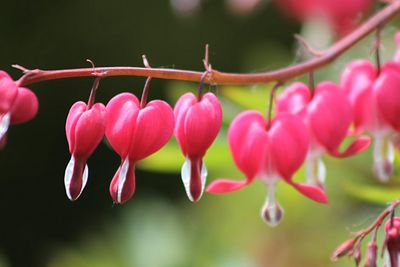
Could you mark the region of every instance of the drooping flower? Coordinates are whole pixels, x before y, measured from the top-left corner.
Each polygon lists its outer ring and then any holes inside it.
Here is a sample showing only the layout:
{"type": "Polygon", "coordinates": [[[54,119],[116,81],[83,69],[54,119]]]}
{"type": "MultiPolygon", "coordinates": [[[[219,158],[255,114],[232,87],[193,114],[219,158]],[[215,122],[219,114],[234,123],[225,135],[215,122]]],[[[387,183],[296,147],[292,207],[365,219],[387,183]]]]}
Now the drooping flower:
{"type": "Polygon", "coordinates": [[[377,70],[373,64],[366,60],[356,60],[347,65],[341,77],[341,85],[349,97],[352,107],[354,115],[355,132],[367,131],[372,135],[375,141],[373,150],[374,158],[374,170],[378,178],[382,181],[387,181],[392,173],[392,167],[394,159],[394,151],[393,147],[394,131],[400,125],[398,117],[400,97],[398,87],[400,79],[400,67],[395,63],[388,63],[382,66],[379,76],[377,70]]]}
{"type": "Polygon", "coordinates": [[[247,179],[240,181],[234,181],[226,179],[220,179],[212,182],[207,188],[207,192],[216,194],[235,191],[242,188],[250,183],[257,177],[265,183],[268,187],[268,191],[267,198],[261,213],[263,219],[269,224],[273,226],[277,225],[283,216],[283,211],[275,199],[275,187],[277,182],[282,179],[308,198],[321,203],[326,203],[327,199],[326,195],[319,187],[295,182],[292,178],[293,174],[300,168],[306,156],[309,144],[307,129],[299,118],[293,115],[287,113],[283,114],[279,114],[271,121],[269,130],[266,122],[261,113],[254,111],[245,111],[238,115],[233,121],[228,132],[228,139],[231,152],[236,165],[245,175],[247,179]]]}
{"type": "Polygon", "coordinates": [[[388,254],[389,257],[387,259],[386,266],[399,266],[400,250],[400,217],[395,217],[392,219],[387,221],[385,227],[386,236],[385,239],[385,246],[387,250],[388,254]]]}
{"type": "Polygon", "coordinates": [[[313,18],[322,19],[330,23],[336,32],[342,35],[348,32],[356,26],[362,14],[369,10],[372,6],[372,1],[370,0],[311,0],[276,0],[278,7],[284,12],[295,19],[300,21],[304,21],[313,18]]]}
{"type": "Polygon", "coordinates": [[[208,93],[202,96],[200,100],[192,93],[187,93],[179,98],[174,109],[175,117],[176,121],[175,126],[175,135],[186,160],[182,167],[181,173],[182,179],[188,198],[192,201],[197,202],[203,194],[207,175],[207,169],[203,160],[204,155],[215,139],[221,127],[222,119],[222,109],[217,97],[213,93],[208,93]]]}
{"type": "Polygon", "coordinates": [[[5,143],[6,135],[10,124],[17,124],[26,122],[32,119],[37,113],[39,104],[36,96],[33,92],[26,88],[22,87],[18,87],[18,85],[5,71],[0,71],[0,149],[5,143]]]}
{"type": "Polygon", "coordinates": [[[279,113],[283,113],[287,112],[300,116],[307,127],[310,138],[310,143],[307,154],[306,165],[307,179],[309,184],[323,186],[326,174],[325,166],[322,160],[322,155],[327,153],[332,156],[341,158],[350,156],[358,153],[366,149],[370,143],[370,139],[364,136],[357,139],[342,152],[338,148],[346,137],[352,121],[352,113],[351,106],[346,96],[337,85],[331,82],[322,82],[316,88],[313,95],[308,86],[302,83],[296,82],[290,86],[278,97],[277,104],[277,109],[279,113]]]}
{"type": "Polygon", "coordinates": [[[65,170],[64,182],[67,196],[72,201],[76,200],[79,197],[87,183],[89,174],[88,167],[86,163],[91,154],[92,154],[101,141],[105,133],[106,121],[106,111],[105,106],[101,103],[97,103],[90,107],[85,103],[81,101],[78,101],[72,106],[67,117],[65,130],[69,146],[69,150],[71,154],[71,158],[65,170]]]}
{"type": "Polygon", "coordinates": [[[153,100],[140,109],[139,100],[132,93],[121,93],[110,100],[106,107],[107,113],[107,125],[105,134],[110,144],[121,158],[121,164],[112,180],[110,187],[110,193],[114,203],[123,204],[133,196],[135,189],[135,166],[136,162],[145,158],[159,150],[165,145],[173,134],[174,126],[174,116],[172,108],[166,102],[159,100],[153,100]]]}

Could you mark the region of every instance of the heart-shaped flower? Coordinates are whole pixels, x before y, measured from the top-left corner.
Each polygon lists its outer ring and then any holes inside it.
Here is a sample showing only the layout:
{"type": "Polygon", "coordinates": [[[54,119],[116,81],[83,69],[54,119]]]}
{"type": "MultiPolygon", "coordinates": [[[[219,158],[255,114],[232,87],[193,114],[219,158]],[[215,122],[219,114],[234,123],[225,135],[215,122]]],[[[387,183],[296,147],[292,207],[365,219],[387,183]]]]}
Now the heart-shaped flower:
{"type": "Polygon", "coordinates": [[[4,71],[0,71],[0,148],[4,146],[7,132],[10,124],[17,124],[26,122],[32,119],[37,113],[39,105],[38,100],[35,94],[27,88],[19,87],[17,83],[4,71]]]}
{"type": "Polygon", "coordinates": [[[379,75],[378,71],[372,63],[366,60],[356,60],[347,65],[341,77],[341,85],[349,97],[352,107],[354,115],[355,132],[367,131],[372,135],[375,141],[373,150],[374,156],[374,170],[378,178],[382,181],[387,181],[391,176],[394,157],[393,140],[395,139],[394,134],[394,130],[400,128],[400,122],[398,118],[400,107],[400,97],[398,87],[400,76],[400,66],[396,63],[388,63],[382,66],[379,75]]]}
{"type": "Polygon", "coordinates": [[[254,111],[246,111],[238,115],[233,121],[228,132],[228,139],[231,152],[236,165],[245,174],[246,179],[242,181],[234,181],[226,179],[220,179],[213,182],[207,187],[207,192],[218,194],[238,190],[252,182],[257,177],[267,184],[269,188],[266,202],[262,210],[262,216],[265,221],[271,225],[276,225],[282,218],[283,212],[275,198],[275,187],[277,182],[282,179],[293,187],[302,194],[315,201],[323,203],[327,203],[327,198],[325,194],[319,187],[295,182],[292,179],[293,174],[300,168],[306,156],[309,146],[308,133],[306,128],[299,117],[287,113],[283,114],[278,114],[271,122],[269,130],[266,122],[261,113],[254,111]]]}
{"type": "Polygon", "coordinates": [[[110,193],[114,203],[123,204],[133,196],[135,189],[135,166],[136,162],[145,158],[162,148],[168,141],[173,134],[174,126],[174,115],[172,109],[166,102],[159,100],[154,100],[150,102],[142,108],[140,108],[139,100],[132,93],[121,93],[110,100],[106,107],[107,113],[107,125],[105,134],[110,144],[121,158],[121,164],[113,178],[110,187],[110,193]]]}
{"type": "Polygon", "coordinates": [[[199,200],[203,193],[206,181],[207,170],[203,160],[204,155],[215,139],[221,127],[222,119],[222,109],[217,97],[213,93],[208,93],[202,96],[200,100],[193,93],[187,93],[179,98],[174,109],[176,121],[175,130],[175,135],[186,160],[182,167],[181,173],[186,192],[190,200],[196,202],[199,200]]]}
{"type": "Polygon", "coordinates": [[[338,86],[331,82],[322,82],[316,88],[313,95],[311,91],[305,84],[297,82],[288,87],[278,98],[277,103],[277,108],[279,113],[290,113],[301,117],[307,127],[310,138],[310,145],[308,151],[306,162],[306,168],[308,183],[323,186],[325,178],[325,167],[321,158],[325,152],[335,157],[344,158],[356,154],[366,149],[370,143],[370,139],[365,136],[359,137],[348,146],[343,152],[339,151],[339,147],[347,135],[350,126],[352,122],[352,113],[351,106],[346,96],[338,86]]]}
{"type": "Polygon", "coordinates": [[[71,158],[66,168],[64,179],[66,191],[68,198],[73,201],[79,197],[87,183],[89,172],[86,163],[91,154],[92,154],[101,141],[104,135],[106,124],[106,111],[105,106],[101,103],[97,103],[90,107],[85,103],[81,101],[78,101],[72,106],[67,117],[66,125],[65,129],[71,155],[71,158]]]}

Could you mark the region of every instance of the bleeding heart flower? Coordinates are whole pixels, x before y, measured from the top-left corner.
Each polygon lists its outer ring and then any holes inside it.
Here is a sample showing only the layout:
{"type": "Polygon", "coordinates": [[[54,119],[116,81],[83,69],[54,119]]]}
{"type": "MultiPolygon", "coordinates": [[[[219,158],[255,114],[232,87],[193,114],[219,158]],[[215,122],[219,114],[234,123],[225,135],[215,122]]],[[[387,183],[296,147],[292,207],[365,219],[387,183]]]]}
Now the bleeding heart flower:
{"type": "Polygon", "coordinates": [[[372,4],[371,0],[313,0],[275,0],[279,8],[287,14],[297,20],[302,21],[312,18],[323,19],[328,21],[332,25],[336,32],[342,35],[350,31],[356,25],[359,20],[360,16],[371,8],[372,4]]]}
{"type": "Polygon", "coordinates": [[[17,124],[26,122],[32,119],[37,113],[39,104],[36,96],[33,92],[26,88],[18,87],[18,84],[12,80],[12,79],[5,71],[0,71],[0,149],[5,143],[6,134],[8,130],[10,124],[17,124]]]}
{"type": "Polygon", "coordinates": [[[337,85],[331,82],[322,82],[317,87],[313,96],[310,89],[304,83],[294,83],[289,87],[278,97],[277,104],[277,109],[279,113],[283,113],[288,112],[300,116],[308,129],[310,141],[306,162],[306,168],[308,183],[315,185],[323,186],[326,174],[325,166],[321,158],[324,153],[328,153],[333,156],[341,158],[350,156],[358,153],[366,149],[371,141],[368,137],[360,137],[351,144],[341,153],[338,148],[345,138],[352,121],[352,113],[351,106],[346,96],[337,85]]]}
{"type": "Polygon", "coordinates": [[[399,83],[400,75],[400,67],[395,63],[388,63],[382,66],[379,76],[374,65],[366,60],[358,60],[352,62],[346,66],[341,78],[341,85],[349,97],[352,107],[354,115],[355,132],[368,131],[374,138],[374,170],[378,178],[382,181],[387,181],[390,177],[392,173],[392,167],[394,159],[394,148],[393,150],[394,131],[400,124],[398,117],[400,96],[397,87],[399,83]]]}
{"type": "Polygon", "coordinates": [[[86,164],[87,160],[94,151],[101,141],[104,135],[106,124],[106,111],[105,106],[101,103],[97,103],[90,107],[85,103],[80,100],[72,106],[67,117],[66,125],[65,129],[71,155],[71,158],[66,168],[64,179],[67,197],[72,201],[76,200],[80,195],[86,185],[88,178],[88,168],[86,164]]]}
{"type": "Polygon", "coordinates": [[[136,162],[145,158],[159,150],[165,145],[173,134],[174,126],[174,115],[172,109],[166,102],[159,100],[152,101],[142,108],[140,108],[139,102],[135,95],[128,93],[121,93],[110,100],[106,107],[107,111],[107,118],[106,137],[113,149],[118,153],[121,158],[121,164],[110,184],[110,194],[115,203],[122,204],[129,200],[133,196],[135,189],[135,175],[134,171],[136,162]]]}
{"type": "Polygon", "coordinates": [[[325,194],[319,187],[295,182],[292,179],[293,174],[300,168],[306,156],[309,144],[307,130],[301,120],[296,116],[287,113],[283,114],[279,114],[271,121],[271,125],[269,129],[261,113],[254,111],[247,111],[242,113],[233,120],[228,132],[228,138],[230,149],[236,165],[246,175],[246,180],[240,181],[234,181],[226,179],[217,180],[211,183],[207,188],[207,192],[218,194],[238,190],[252,182],[257,177],[267,184],[268,188],[267,198],[261,213],[263,220],[272,226],[277,225],[282,218],[283,212],[275,198],[275,187],[277,182],[282,179],[308,198],[321,203],[327,203],[327,198],[325,194]]]}
{"type": "Polygon", "coordinates": [[[206,181],[207,170],[203,160],[204,155],[215,139],[221,127],[222,119],[222,109],[217,97],[213,93],[208,93],[202,96],[200,100],[192,93],[185,93],[177,102],[174,111],[176,120],[175,129],[175,134],[186,160],[182,167],[181,174],[183,183],[188,197],[191,201],[196,202],[200,199],[203,193],[206,181]]]}

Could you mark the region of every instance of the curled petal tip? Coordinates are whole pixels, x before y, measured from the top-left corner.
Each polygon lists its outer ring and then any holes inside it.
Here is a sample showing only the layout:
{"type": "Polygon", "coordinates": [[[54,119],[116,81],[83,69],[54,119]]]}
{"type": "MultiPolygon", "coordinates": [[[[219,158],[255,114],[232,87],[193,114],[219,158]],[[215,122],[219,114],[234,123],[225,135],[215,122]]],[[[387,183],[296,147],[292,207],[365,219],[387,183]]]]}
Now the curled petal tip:
{"type": "Polygon", "coordinates": [[[296,183],[292,182],[291,185],[302,194],[307,197],[314,201],[319,203],[326,204],[328,203],[328,198],[324,190],[322,190],[319,186],[307,185],[309,184],[296,183]]]}
{"type": "Polygon", "coordinates": [[[219,194],[237,191],[249,184],[250,182],[249,180],[235,181],[223,178],[214,181],[207,187],[206,192],[214,194],[219,194]]]}
{"type": "Polygon", "coordinates": [[[341,152],[337,149],[330,151],[330,154],[336,157],[341,158],[349,157],[350,156],[355,155],[362,152],[368,148],[371,143],[371,138],[367,136],[361,136],[354,141],[347,147],[345,151],[341,152]]]}

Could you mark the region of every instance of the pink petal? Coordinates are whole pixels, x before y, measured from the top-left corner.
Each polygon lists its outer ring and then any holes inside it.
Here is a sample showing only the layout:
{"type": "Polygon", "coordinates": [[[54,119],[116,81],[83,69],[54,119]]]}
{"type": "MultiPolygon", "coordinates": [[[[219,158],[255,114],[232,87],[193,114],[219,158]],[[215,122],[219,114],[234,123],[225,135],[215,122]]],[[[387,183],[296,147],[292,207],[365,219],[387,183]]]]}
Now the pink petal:
{"type": "Polygon", "coordinates": [[[379,111],[382,116],[395,130],[400,131],[400,70],[400,66],[396,64],[386,64],[382,70],[382,73],[376,81],[374,88],[374,96],[376,97],[377,105],[379,111]]]}
{"type": "Polygon", "coordinates": [[[20,87],[18,90],[18,95],[13,104],[11,110],[11,123],[14,124],[23,123],[28,121],[35,117],[37,113],[39,105],[38,100],[35,94],[29,89],[20,87]]]}
{"type": "Polygon", "coordinates": [[[136,128],[136,123],[139,112],[139,102],[135,95],[128,93],[121,93],[110,100],[106,107],[107,113],[107,124],[105,134],[109,142],[113,148],[120,156],[124,158],[128,155],[134,132],[136,128]]]}
{"type": "Polygon", "coordinates": [[[313,99],[308,108],[308,117],[311,130],[318,143],[330,151],[334,150],[339,146],[346,136],[352,121],[352,112],[350,104],[347,98],[339,88],[338,86],[331,82],[323,82],[318,85],[313,99]]]}
{"type": "Polygon", "coordinates": [[[266,124],[261,113],[254,111],[246,111],[239,114],[232,122],[228,132],[228,140],[230,147],[231,153],[236,164],[241,171],[251,180],[258,174],[261,169],[262,164],[267,160],[266,155],[268,148],[268,137],[266,129],[266,124]]]}
{"type": "Polygon", "coordinates": [[[70,109],[67,117],[65,129],[68,142],[69,146],[69,150],[72,155],[73,150],[75,146],[75,129],[78,119],[87,108],[87,104],[81,101],[80,101],[75,103],[74,103],[70,109]]]}
{"type": "Polygon", "coordinates": [[[353,115],[353,120],[356,128],[355,131],[360,133],[362,129],[370,131],[375,131],[381,127],[378,116],[375,110],[375,102],[372,96],[372,89],[377,76],[377,72],[375,66],[370,62],[366,60],[356,60],[346,66],[341,78],[341,87],[346,93],[352,107],[353,115]]]}
{"type": "Polygon", "coordinates": [[[0,71],[0,114],[4,114],[8,112],[11,108],[18,94],[18,88],[16,84],[13,80],[6,72],[2,71],[0,71]]]}
{"type": "Polygon", "coordinates": [[[210,92],[202,96],[201,101],[195,103],[189,107],[183,121],[179,122],[184,124],[183,128],[184,136],[180,143],[185,143],[186,152],[189,157],[194,156],[202,157],[213,142],[217,135],[221,127],[222,121],[222,110],[219,102],[216,96],[210,92]]]}
{"type": "Polygon", "coordinates": [[[137,118],[136,127],[133,136],[129,154],[130,155],[130,159],[135,161],[140,160],[154,153],[166,144],[173,134],[174,126],[174,115],[171,107],[166,102],[159,100],[155,100],[148,103],[145,108],[141,109],[137,118]]]}
{"type": "Polygon", "coordinates": [[[206,190],[209,193],[215,194],[219,194],[236,191],[239,190],[250,183],[254,179],[248,179],[240,181],[235,181],[227,179],[219,179],[212,182],[208,186],[206,190]]]}
{"type": "Polygon", "coordinates": [[[291,86],[287,87],[281,95],[277,99],[277,109],[278,113],[287,112],[304,117],[307,109],[307,106],[311,100],[311,94],[309,88],[305,84],[298,82],[294,82],[291,86]]]}
{"type": "Polygon", "coordinates": [[[175,120],[176,120],[174,133],[184,155],[187,155],[185,132],[185,123],[187,113],[191,106],[192,106],[197,103],[197,99],[195,95],[192,93],[186,93],[179,98],[175,106],[174,110],[175,120]]]}
{"type": "Polygon", "coordinates": [[[77,157],[81,157],[88,158],[99,144],[104,136],[106,124],[106,109],[104,105],[100,103],[96,103],[92,108],[82,113],[82,114],[77,121],[74,131],[75,137],[75,143],[73,149],[73,154],[77,157]]]}
{"type": "Polygon", "coordinates": [[[367,149],[369,146],[371,142],[371,138],[367,136],[361,136],[352,142],[343,152],[339,152],[337,148],[328,152],[332,155],[339,158],[343,158],[351,156],[359,153],[367,149]]]}
{"type": "Polygon", "coordinates": [[[326,204],[327,202],[328,204],[328,198],[326,194],[320,187],[306,184],[291,182],[289,183],[299,192],[305,196],[317,202],[326,204]]]}
{"type": "Polygon", "coordinates": [[[371,87],[377,76],[376,70],[374,65],[370,61],[366,60],[356,60],[347,65],[341,76],[340,86],[346,93],[351,104],[353,105],[357,100],[358,96],[366,90],[370,90],[371,87]]]}
{"type": "Polygon", "coordinates": [[[271,160],[275,170],[286,179],[289,179],[300,167],[303,163],[307,154],[309,145],[308,132],[300,117],[287,113],[280,113],[273,119],[271,128],[269,132],[270,140],[270,148],[271,146],[270,154],[271,160]]]}

